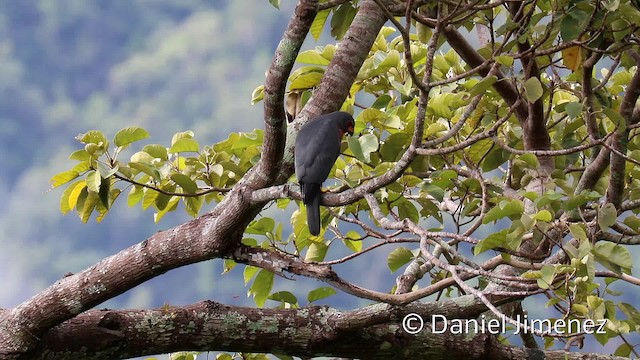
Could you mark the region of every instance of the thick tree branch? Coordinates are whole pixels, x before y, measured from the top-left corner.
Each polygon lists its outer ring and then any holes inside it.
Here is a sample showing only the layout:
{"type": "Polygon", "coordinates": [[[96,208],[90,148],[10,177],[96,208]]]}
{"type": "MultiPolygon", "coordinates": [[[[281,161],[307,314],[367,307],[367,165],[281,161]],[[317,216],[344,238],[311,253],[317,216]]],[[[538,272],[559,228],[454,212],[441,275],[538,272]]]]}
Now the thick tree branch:
{"type": "Polygon", "coordinates": [[[501,344],[484,333],[471,334],[433,333],[432,326],[440,330],[443,323],[430,323],[433,315],[440,315],[449,320],[474,318],[485,306],[469,304],[470,295],[454,299],[426,304],[414,304],[401,308],[380,304],[352,311],[342,311],[325,307],[314,307],[299,309],[259,309],[227,306],[208,301],[182,307],[167,307],[151,310],[92,310],[54,328],[43,337],[41,346],[31,354],[31,359],[75,359],[109,360],[177,351],[184,349],[204,351],[209,350],[284,353],[302,357],[329,356],[375,359],[397,358],[399,353],[405,358],[456,359],[523,359],[535,354],[550,359],[581,359],[587,356],[591,359],[617,359],[610,356],[553,351],[530,350],[501,344]],[[419,315],[426,321],[423,331],[413,335],[406,332],[401,327],[402,318],[411,313],[419,315]]]}

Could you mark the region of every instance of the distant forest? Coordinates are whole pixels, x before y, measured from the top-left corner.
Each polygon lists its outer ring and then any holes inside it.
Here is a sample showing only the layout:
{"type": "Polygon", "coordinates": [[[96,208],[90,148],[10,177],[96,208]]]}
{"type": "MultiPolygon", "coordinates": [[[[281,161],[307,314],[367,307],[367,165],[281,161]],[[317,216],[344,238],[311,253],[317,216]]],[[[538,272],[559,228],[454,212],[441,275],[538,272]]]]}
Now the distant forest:
{"type": "MultiPolygon", "coordinates": [[[[250,2],[224,0],[106,0],[84,1],[62,0],[0,1],[0,170],[0,287],[0,307],[10,307],[29,297],[70,271],[79,271],[105,256],[142,240],[158,230],[177,224],[187,217],[181,211],[154,224],[152,211],[144,212],[138,207],[128,209],[124,201],[101,223],[84,224],[73,214],[62,216],[59,210],[60,188],[49,192],[51,176],[69,166],[68,154],[81,145],[73,139],[79,133],[98,128],[111,136],[120,128],[135,125],[146,127],[152,135],[148,142],[167,143],[176,131],[193,130],[202,145],[225,139],[231,131],[250,131],[262,125],[261,105],[250,105],[252,90],[263,82],[265,70],[284,29],[294,3],[284,1],[280,12],[265,1],[250,2]]],[[[112,306],[160,306],[165,302],[190,302],[220,293],[220,286],[212,280],[222,272],[222,264],[205,263],[172,273],[121,297],[112,306]]],[[[245,294],[230,294],[242,302],[247,300],[245,294]]]]}

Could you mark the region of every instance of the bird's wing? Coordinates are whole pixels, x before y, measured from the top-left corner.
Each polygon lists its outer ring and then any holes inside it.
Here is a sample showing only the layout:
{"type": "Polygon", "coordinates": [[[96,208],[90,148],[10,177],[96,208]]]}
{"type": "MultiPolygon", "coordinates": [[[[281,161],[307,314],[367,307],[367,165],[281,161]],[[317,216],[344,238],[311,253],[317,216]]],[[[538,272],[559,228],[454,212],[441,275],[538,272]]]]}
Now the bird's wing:
{"type": "Polygon", "coordinates": [[[334,126],[326,121],[315,121],[310,123],[300,131],[296,140],[295,159],[295,170],[299,181],[304,182],[321,184],[327,177],[339,154],[340,148],[340,135],[337,131],[334,126]]]}

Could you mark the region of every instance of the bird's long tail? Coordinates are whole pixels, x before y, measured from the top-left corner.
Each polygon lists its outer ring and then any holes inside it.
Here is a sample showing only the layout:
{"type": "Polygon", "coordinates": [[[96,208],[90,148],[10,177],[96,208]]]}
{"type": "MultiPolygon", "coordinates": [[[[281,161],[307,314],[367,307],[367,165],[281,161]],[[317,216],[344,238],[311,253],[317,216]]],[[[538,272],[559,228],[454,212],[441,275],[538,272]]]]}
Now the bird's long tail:
{"type": "Polygon", "coordinates": [[[312,235],[317,236],[320,232],[320,195],[321,193],[320,184],[306,183],[304,190],[304,201],[306,205],[307,213],[307,222],[309,230],[312,235]]]}

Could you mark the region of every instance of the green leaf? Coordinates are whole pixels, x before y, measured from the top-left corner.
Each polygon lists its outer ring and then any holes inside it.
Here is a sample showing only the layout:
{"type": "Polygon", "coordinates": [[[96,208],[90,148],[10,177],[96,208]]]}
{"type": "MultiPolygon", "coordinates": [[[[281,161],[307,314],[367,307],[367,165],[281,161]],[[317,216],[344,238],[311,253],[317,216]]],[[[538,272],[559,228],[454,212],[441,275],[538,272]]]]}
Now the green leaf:
{"type": "Polygon", "coordinates": [[[555,277],[555,267],[551,265],[544,265],[540,271],[541,277],[537,279],[537,283],[540,288],[543,289],[548,289],[552,284],[555,277]]]}
{"type": "Polygon", "coordinates": [[[269,3],[277,9],[280,9],[280,0],[269,0],[269,3]]]}
{"type": "Polygon", "coordinates": [[[398,213],[399,217],[405,219],[410,219],[412,222],[417,223],[420,217],[418,212],[414,204],[407,200],[402,197],[397,203],[398,213]]]}
{"type": "Polygon", "coordinates": [[[157,182],[161,182],[161,176],[159,171],[155,168],[146,164],[142,163],[135,162],[131,162],[127,165],[134,169],[141,171],[150,176],[157,182]]]}
{"type": "Polygon", "coordinates": [[[327,19],[332,9],[324,9],[326,10],[319,11],[316,15],[312,24],[309,31],[317,42],[321,34],[327,19]]]}
{"type": "Polygon", "coordinates": [[[69,157],[70,160],[85,161],[86,161],[90,160],[91,156],[90,155],[87,151],[83,149],[81,149],[74,151],[69,157]]]}
{"type": "Polygon", "coordinates": [[[612,225],[616,222],[617,212],[615,207],[612,203],[608,203],[598,209],[598,224],[603,232],[605,231],[612,225]]]}
{"type": "Polygon", "coordinates": [[[582,103],[576,102],[570,102],[565,105],[565,111],[570,118],[574,119],[580,115],[583,111],[583,107],[582,103]]]}
{"type": "Polygon", "coordinates": [[[373,134],[366,134],[358,138],[366,162],[370,162],[370,154],[378,150],[379,143],[377,137],[373,134]]]}
{"type": "Polygon", "coordinates": [[[91,130],[86,133],[77,135],[76,138],[79,141],[86,144],[95,144],[105,146],[109,143],[108,142],[105,136],[101,131],[95,130],[91,130]]]}
{"type": "Polygon", "coordinates": [[[253,90],[251,97],[251,104],[254,105],[258,102],[264,99],[264,85],[260,85],[253,90]]]}
{"type": "Polygon", "coordinates": [[[517,199],[513,199],[511,200],[505,200],[501,202],[496,206],[490,209],[486,214],[483,220],[483,224],[487,224],[493,221],[500,219],[504,217],[519,216],[524,212],[524,205],[522,201],[517,199]]]}
{"type": "Polygon", "coordinates": [[[87,175],[85,180],[87,185],[87,188],[92,191],[97,193],[99,190],[101,181],[101,177],[97,171],[92,171],[87,174],[87,175]]]}
{"type": "Polygon", "coordinates": [[[619,356],[629,358],[632,350],[632,347],[627,343],[623,343],[615,350],[614,354],[615,356],[619,356]]]}
{"type": "Polygon", "coordinates": [[[504,247],[507,241],[507,236],[509,229],[504,229],[500,231],[489,235],[485,238],[480,240],[474,248],[474,255],[477,255],[485,251],[498,247],[504,247]]]}
{"type": "Polygon", "coordinates": [[[571,223],[573,224],[569,224],[569,228],[571,233],[574,238],[580,240],[580,241],[584,241],[588,240],[588,236],[587,236],[586,232],[581,225],[571,223]]]}
{"type": "Polygon", "coordinates": [[[266,270],[261,269],[258,273],[251,287],[248,292],[254,297],[254,301],[258,307],[263,307],[266,300],[272,288],[273,284],[274,274],[266,270]]]}
{"type": "Polygon", "coordinates": [[[470,92],[470,96],[474,97],[475,96],[485,93],[487,89],[497,82],[497,77],[495,76],[490,76],[486,78],[485,78],[477,83],[471,88],[470,92]]]}
{"type": "Polygon", "coordinates": [[[277,301],[283,302],[291,304],[297,305],[298,303],[297,297],[295,295],[288,291],[280,291],[269,295],[267,299],[277,301]]]}
{"type": "Polygon", "coordinates": [[[624,272],[629,273],[633,263],[631,255],[628,249],[621,245],[606,241],[600,241],[594,246],[593,252],[599,262],[606,267],[617,273],[624,272]]]}
{"type": "Polygon", "coordinates": [[[245,285],[257,274],[260,269],[260,268],[255,267],[251,266],[245,266],[243,273],[243,277],[245,285]]]}
{"type": "Polygon", "coordinates": [[[321,67],[315,66],[304,66],[294,71],[289,78],[290,83],[289,86],[289,91],[301,90],[305,90],[317,86],[324,75],[325,69],[321,67]]]}
{"type": "Polygon", "coordinates": [[[275,226],[275,222],[273,218],[267,217],[263,217],[259,219],[252,221],[245,231],[246,234],[257,234],[264,235],[267,233],[272,233],[275,226]]]}
{"type": "Polygon", "coordinates": [[[83,203],[78,215],[83,223],[87,223],[89,219],[99,200],[98,194],[97,192],[89,191],[86,198],[83,203]]]}
{"type": "Polygon", "coordinates": [[[307,296],[307,299],[309,303],[328,297],[337,293],[336,292],[332,287],[321,287],[310,291],[307,296]]]}
{"type": "Polygon", "coordinates": [[[167,149],[165,146],[158,144],[148,144],[143,147],[142,151],[145,153],[149,154],[152,158],[156,158],[161,160],[164,161],[168,160],[168,154],[167,149]]]}
{"type": "Polygon", "coordinates": [[[536,101],[542,97],[544,91],[541,83],[538,78],[532,77],[525,81],[524,86],[525,91],[525,95],[528,101],[532,103],[536,102],[536,101]]]}
{"type": "Polygon", "coordinates": [[[65,171],[57,174],[53,176],[50,180],[51,185],[52,183],[52,188],[55,188],[76,179],[79,175],[78,171],[70,170],[69,171],[65,171]]]}
{"type": "Polygon", "coordinates": [[[198,188],[196,184],[189,176],[179,173],[175,173],[170,176],[170,177],[173,181],[183,189],[185,193],[190,194],[194,194],[197,192],[198,188]]]}
{"type": "Polygon", "coordinates": [[[70,186],[72,189],[69,194],[68,199],[68,207],[71,209],[75,208],[81,198],[83,191],[86,193],[86,182],[85,180],[81,180],[77,182],[70,186]]]}
{"type": "Polygon", "coordinates": [[[190,138],[183,138],[178,140],[173,144],[169,150],[169,153],[173,153],[192,152],[199,152],[199,146],[198,142],[194,139],[190,138]]]}
{"type": "Polygon", "coordinates": [[[134,127],[128,127],[121,130],[117,132],[114,138],[114,144],[119,147],[125,146],[129,144],[149,137],[149,133],[144,129],[140,127],[132,126],[134,127]]]}
{"type": "Polygon", "coordinates": [[[409,262],[414,259],[414,255],[411,251],[404,247],[398,247],[389,253],[387,260],[387,264],[392,273],[409,262]]]}
{"type": "Polygon", "coordinates": [[[180,132],[177,133],[173,135],[171,142],[172,147],[178,140],[185,138],[193,138],[194,134],[193,131],[189,130],[188,131],[180,132]]]}
{"type": "Polygon", "coordinates": [[[603,111],[615,125],[619,127],[619,131],[625,131],[626,129],[626,121],[622,115],[619,112],[612,109],[608,107],[603,107],[602,109],[603,111]]]}
{"type": "Polygon", "coordinates": [[[330,63],[330,59],[327,59],[320,54],[317,50],[308,50],[298,54],[296,61],[302,63],[325,66],[330,63]]]}
{"type": "Polygon", "coordinates": [[[306,261],[314,262],[318,262],[323,261],[326,255],[328,248],[328,246],[323,243],[316,242],[312,242],[309,246],[305,258],[306,261]]]}
{"type": "Polygon", "coordinates": [[[70,185],[66,188],[61,196],[60,201],[60,209],[63,214],[65,214],[75,207],[75,202],[72,206],[69,199],[76,186],[80,185],[81,184],[83,188],[87,185],[86,184],[84,180],[80,180],[70,185]]]}
{"type": "Polygon", "coordinates": [[[190,197],[184,198],[185,208],[188,214],[193,217],[197,217],[203,204],[204,204],[204,198],[199,196],[197,197],[190,197]]]}
{"type": "Polygon", "coordinates": [[[357,138],[358,137],[352,136],[351,136],[347,138],[347,143],[351,151],[356,158],[357,159],[363,162],[368,162],[366,159],[364,154],[360,143],[357,138]]]}
{"type": "Polygon", "coordinates": [[[350,26],[356,14],[357,10],[352,6],[350,2],[340,5],[334,12],[331,22],[331,35],[338,40],[342,39],[347,30],[350,26]]]}
{"type": "Polygon", "coordinates": [[[553,216],[550,211],[546,210],[541,210],[533,216],[533,219],[540,221],[546,222],[550,222],[553,220],[553,216]]]}

